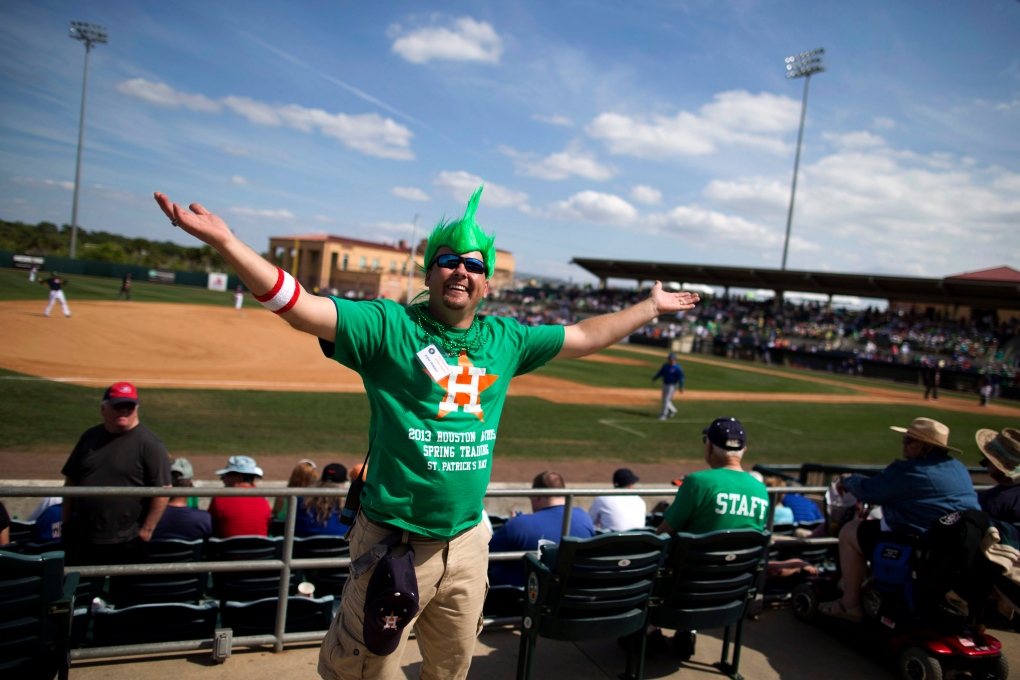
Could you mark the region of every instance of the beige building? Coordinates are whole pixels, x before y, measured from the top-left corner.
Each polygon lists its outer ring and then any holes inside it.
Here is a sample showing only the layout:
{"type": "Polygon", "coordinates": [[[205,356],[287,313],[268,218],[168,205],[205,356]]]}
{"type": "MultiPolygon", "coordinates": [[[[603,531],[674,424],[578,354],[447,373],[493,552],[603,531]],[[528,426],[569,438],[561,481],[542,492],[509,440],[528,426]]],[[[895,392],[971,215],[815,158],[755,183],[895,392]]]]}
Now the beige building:
{"type": "MultiPolygon", "coordinates": [[[[357,298],[374,298],[381,297],[401,302],[406,302],[410,280],[412,298],[424,288],[423,276],[411,259],[409,244],[404,240],[394,245],[327,235],[303,235],[270,237],[268,257],[271,262],[289,272],[309,291],[319,291],[357,298]]],[[[497,291],[512,286],[515,262],[513,256],[507,251],[497,250],[496,270],[490,282],[490,289],[497,291]]],[[[424,240],[417,245],[415,261],[422,264],[424,240]]]]}

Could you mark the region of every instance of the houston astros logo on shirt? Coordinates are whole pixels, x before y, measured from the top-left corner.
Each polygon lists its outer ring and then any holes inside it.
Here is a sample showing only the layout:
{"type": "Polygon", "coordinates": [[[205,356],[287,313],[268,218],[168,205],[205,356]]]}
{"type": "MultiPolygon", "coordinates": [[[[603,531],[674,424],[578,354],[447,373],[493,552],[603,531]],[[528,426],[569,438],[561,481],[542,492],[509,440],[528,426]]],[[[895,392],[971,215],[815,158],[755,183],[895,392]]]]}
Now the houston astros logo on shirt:
{"type": "Polygon", "coordinates": [[[480,393],[495,383],[499,376],[486,374],[486,369],[474,366],[468,358],[466,351],[462,350],[459,355],[457,365],[452,367],[450,374],[436,381],[442,387],[448,391],[439,405],[438,418],[442,418],[449,414],[460,409],[467,413],[472,413],[480,420],[484,420],[484,413],[481,407],[479,399],[480,393]]]}

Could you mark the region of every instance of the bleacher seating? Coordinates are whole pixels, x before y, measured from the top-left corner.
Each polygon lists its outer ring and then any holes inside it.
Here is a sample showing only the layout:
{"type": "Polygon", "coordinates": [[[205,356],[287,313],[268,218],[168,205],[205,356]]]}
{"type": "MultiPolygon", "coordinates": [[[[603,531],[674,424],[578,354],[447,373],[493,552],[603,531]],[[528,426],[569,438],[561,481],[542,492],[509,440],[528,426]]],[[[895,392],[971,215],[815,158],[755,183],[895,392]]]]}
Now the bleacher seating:
{"type": "Polygon", "coordinates": [[[627,676],[640,680],[642,674],[645,638],[644,632],[649,613],[649,601],[658,571],[664,560],[668,536],[643,532],[620,532],[581,539],[569,536],[562,539],[558,547],[548,551],[541,561],[530,554],[525,556],[526,594],[517,677],[530,679],[534,673],[535,647],[539,637],[568,641],[635,636],[627,658],[627,676]]]}
{"type": "Polygon", "coordinates": [[[53,677],[54,673],[64,680],[68,677],[69,646],[75,590],[78,583],[78,574],[74,573],[64,576],[64,553],[52,552],[36,556],[27,556],[0,551],[0,677],[14,678],[53,677]]]}
{"type": "Polygon", "coordinates": [[[119,609],[100,607],[95,611],[92,644],[96,646],[111,646],[178,641],[212,639],[215,630],[219,606],[217,602],[211,601],[196,605],[181,603],[142,604],[119,609]]]}
{"type": "Polygon", "coordinates": [[[744,618],[748,605],[753,599],[764,567],[770,538],[770,533],[750,530],[723,530],[700,535],[678,532],[673,538],[665,565],[667,576],[658,581],[656,593],[662,604],[652,608],[649,619],[650,624],[679,631],[691,631],[724,627],[722,654],[719,662],[714,665],[725,674],[737,679],[744,618]],[[729,661],[730,630],[734,623],[737,627],[733,639],[733,656],[729,661]]]}
{"type": "MultiPolygon", "coordinates": [[[[234,636],[272,634],[275,629],[278,600],[275,596],[250,602],[227,601],[222,610],[222,626],[232,629],[234,636]]],[[[292,596],[288,598],[287,614],[285,625],[285,632],[290,633],[324,631],[328,629],[332,620],[334,598],[331,594],[320,598],[312,598],[300,596],[292,596]]]]}
{"type": "MultiPolygon", "coordinates": [[[[280,574],[278,569],[262,571],[213,572],[213,593],[222,603],[229,600],[236,601],[249,602],[278,595],[280,574]]],[[[245,536],[236,536],[222,539],[216,538],[209,539],[206,546],[208,559],[215,561],[270,560],[282,559],[283,537],[245,536]]],[[[293,592],[296,582],[296,577],[292,572],[289,590],[293,592]]]]}
{"type": "MultiPolygon", "coordinates": [[[[329,535],[318,535],[294,539],[292,554],[294,559],[315,559],[348,558],[350,553],[349,545],[344,537],[329,535]]],[[[305,578],[315,586],[317,595],[333,595],[339,597],[349,576],[349,569],[345,567],[303,570],[305,578]]]]}
{"type": "MultiPolygon", "coordinates": [[[[159,574],[111,577],[109,599],[119,607],[155,603],[196,603],[203,597],[209,577],[208,572],[189,574],[159,574]]],[[[147,563],[185,563],[200,561],[203,549],[203,541],[199,539],[188,541],[177,539],[151,540],[147,545],[148,551],[147,563]]]]}

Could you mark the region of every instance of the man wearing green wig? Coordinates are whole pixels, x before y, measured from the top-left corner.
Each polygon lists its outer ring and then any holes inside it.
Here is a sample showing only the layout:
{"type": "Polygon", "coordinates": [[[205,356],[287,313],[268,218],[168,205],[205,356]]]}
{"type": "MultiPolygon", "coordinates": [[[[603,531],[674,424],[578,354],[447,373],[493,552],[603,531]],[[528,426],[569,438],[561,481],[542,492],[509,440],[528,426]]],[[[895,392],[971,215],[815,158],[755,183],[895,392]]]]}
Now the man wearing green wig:
{"type": "Polygon", "coordinates": [[[353,561],[364,555],[370,567],[347,583],[340,608],[321,647],[318,672],[325,679],[401,677],[401,654],[413,625],[423,661],[422,678],[466,678],[487,590],[488,532],[481,519],[501,411],[511,378],[537,369],[553,358],[579,358],[612,345],[660,315],[691,309],[698,300],[697,294],[664,292],[658,281],[647,299],[621,311],[591,318],[571,326],[526,327],[509,318],[476,315],[497,262],[493,236],[486,235],[474,220],[482,188],[473,193],[462,219],[438,224],[428,239],[422,268],[428,293],[425,302],[404,306],[390,300],[354,301],[301,294],[300,284],[239,241],[221,219],[194,203],[188,211],[157,192],[155,198],[171,222],[217,250],[262,304],[283,317],[294,328],[317,337],[326,355],[361,374],[371,407],[369,466],[356,523],[348,533],[353,561]],[[366,597],[373,570],[370,549],[398,533],[400,544],[392,554],[413,550],[417,610],[383,611],[366,597]]]}

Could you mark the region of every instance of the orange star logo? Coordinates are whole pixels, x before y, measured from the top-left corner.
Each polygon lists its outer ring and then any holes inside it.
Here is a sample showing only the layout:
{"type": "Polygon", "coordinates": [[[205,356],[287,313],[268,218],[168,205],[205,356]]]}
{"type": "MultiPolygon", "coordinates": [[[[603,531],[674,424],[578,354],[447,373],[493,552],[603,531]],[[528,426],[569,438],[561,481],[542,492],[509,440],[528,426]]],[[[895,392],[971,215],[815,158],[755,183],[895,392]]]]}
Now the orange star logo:
{"type": "Polygon", "coordinates": [[[460,409],[467,413],[474,413],[478,419],[484,421],[484,413],[481,407],[479,399],[480,393],[495,383],[499,376],[486,374],[486,369],[476,367],[468,360],[466,350],[461,350],[457,365],[453,367],[449,375],[437,381],[440,386],[448,391],[439,406],[438,418],[442,418],[460,409]]]}
{"type": "Polygon", "coordinates": [[[396,616],[392,610],[390,615],[381,617],[384,622],[383,630],[397,630],[397,623],[403,618],[396,616]]]}

